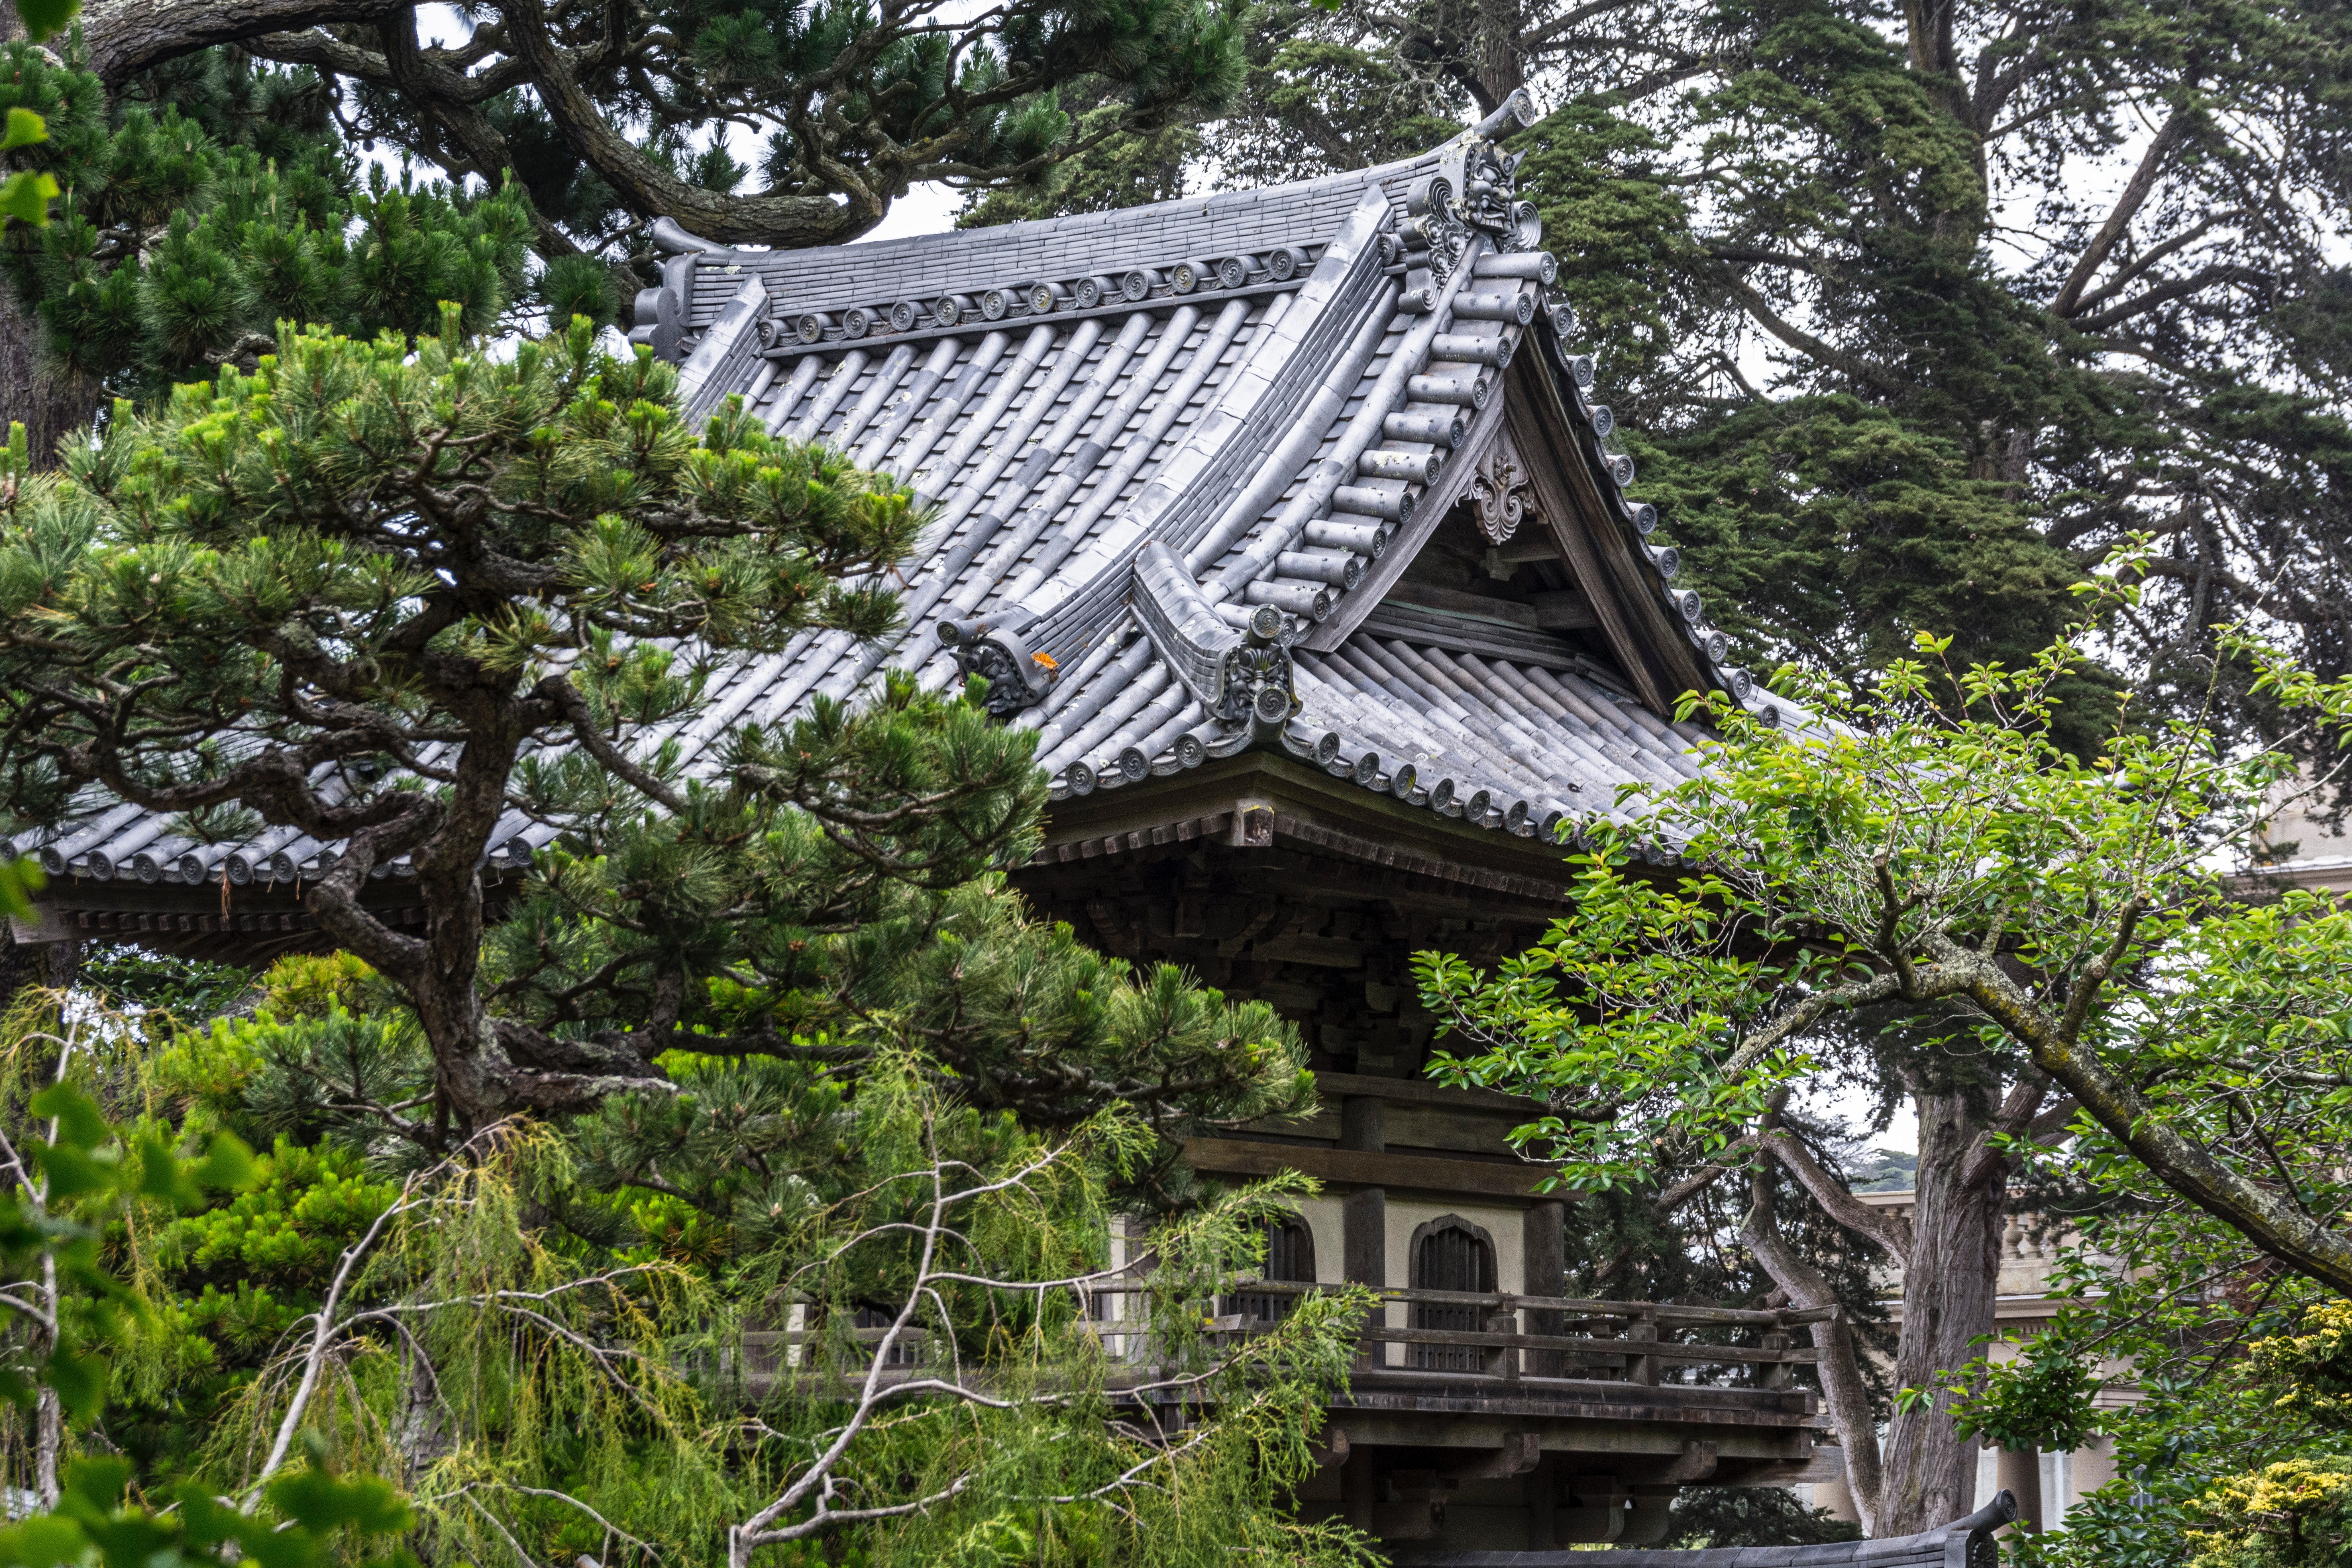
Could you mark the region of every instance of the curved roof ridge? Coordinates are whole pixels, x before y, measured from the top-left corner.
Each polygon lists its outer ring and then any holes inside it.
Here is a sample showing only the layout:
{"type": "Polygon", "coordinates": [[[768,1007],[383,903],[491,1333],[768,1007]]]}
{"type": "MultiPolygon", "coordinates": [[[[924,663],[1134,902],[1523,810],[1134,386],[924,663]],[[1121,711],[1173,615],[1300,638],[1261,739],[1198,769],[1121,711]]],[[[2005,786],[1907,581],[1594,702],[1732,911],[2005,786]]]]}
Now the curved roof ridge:
{"type": "Polygon", "coordinates": [[[717,246],[665,221],[653,231],[657,245],[703,267],[740,268],[757,274],[786,317],[887,306],[935,292],[948,278],[960,293],[1045,283],[1069,285],[1097,273],[1120,278],[1138,268],[1163,272],[1186,260],[1265,256],[1285,247],[1317,247],[1339,232],[1370,185],[1380,184],[1396,204],[1412,180],[1434,167],[1456,138],[1412,159],[1279,184],[1186,196],[1144,205],[792,251],[717,246]]]}

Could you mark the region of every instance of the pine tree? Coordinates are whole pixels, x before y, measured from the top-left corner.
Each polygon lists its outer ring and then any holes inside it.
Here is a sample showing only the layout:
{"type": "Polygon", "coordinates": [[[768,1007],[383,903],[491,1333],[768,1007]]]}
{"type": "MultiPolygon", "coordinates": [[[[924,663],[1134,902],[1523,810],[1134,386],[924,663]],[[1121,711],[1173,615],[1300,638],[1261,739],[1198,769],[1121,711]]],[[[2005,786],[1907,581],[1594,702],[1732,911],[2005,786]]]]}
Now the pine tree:
{"type": "Polygon", "coordinates": [[[874,636],[898,613],[885,577],[925,524],[908,489],[830,451],[769,437],[734,398],[697,436],[673,412],[677,372],[642,351],[623,361],[598,353],[591,321],[499,356],[466,339],[456,303],[419,347],[391,329],[370,343],[290,327],[250,374],[226,363],[213,385],[183,385],[152,415],[118,403],[107,441],[69,443],[61,477],[27,474],[21,433],[0,500],[0,688],[11,714],[0,760],[12,808],[40,820],[89,784],[165,814],[245,811],[332,847],[302,897],[328,937],[397,985],[415,1014],[428,1058],[397,1091],[339,1080],[337,1095],[418,1148],[444,1151],[509,1113],[585,1111],[614,1092],[662,1089],[667,1051],[839,1064],[884,1048],[919,1051],[989,1103],[1068,1126],[1119,1100],[1172,1136],[1191,1119],[1263,1116],[1304,1100],[1309,1088],[1297,1036],[1264,1005],[1233,1007],[1167,970],[1134,977],[1030,917],[993,876],[1031,854],[1045,795],[1026,732],[1003,730],[960,694],[924,693],[902,674],[783,727],[741,724],[684,768],[677,735],[720,673],[815,627],[874,636]],[[361,899],[373,870],[400,861],[428,916],[422,937],[391,927],[361,899]],[[528,871],[520,887],[488,908],[485,876],[528,871]],[[533,839],[497,829],[514,812],[542,826],[533,839]]]}
{"type": "MultiPolygon", "coordinates": [[[[79,1106],[72,1146],[139,1179],[72,1186],[54,1220],[100,1230],[68,1257],[69,1299],[71,1417],[34,1431],[0,1404],[0,1469],[16,1485],[73,1451],[101,1405],[106,1452],[145,1496],[275,1500],[307,1469],[392,1480],[384,1521],[424,1562],[478,1561],[520,1548],[536,1559],[907,1564],[970,1560],[1193,1568],[1244,1550],[1306,1565],[1361,1562],[1346,1530],[1290,1523],[1286,1496],[1312,1461],[1307,1446],[1350,1355],[1364,1298],[1314,1300],[1269,1337],[1232,1342],[1210,1331],[1215,1300],[1260,1258],[1264,1222],[1303,1181],[1213,1194],[1148,1227],[1114,1220],[1158,1140],[1127,1103],[1052,1128],[985,1108],[891,1042],[856,1064],[669,1056],[675,1085],[569,1122],[501,1123],[455,1152],[420,1151],[316,1075],[320,1062],[431,1061],[400,989],[346,955],[287,957],[263,976],[114,951],[96,954],[77,994],[26,997],[0,1033],[0,1133],[43,1158],[50,1078],[79,1106]],[[678,1194],[733,1169],[740,1201],[713,1214],[678,1194]],[[627,1170],[603,1156],[648,1133],[662,1163],[627,1170]],[[215,1191],[178,1179],[174,1151],[219,1151],[200,1168],[215,1191]],[[1184,1420],[1121,1384],[1166,1377],[1184,1420]],[[245,1016],[201,1021],[227,987],[245,993],[245,1016]]],[[[136,1515],[158,1546],[171,1527],[136,1515]]]]}
{"type": "MultiPolygon", "coordinates": [[[[266,340],[278,313],[366,335],[386,321],[423,333],[414,299],[461,298],[475,317],[511,305],[609,320],[618,301],[653,279],[648,219],[667,216],[719,242],[799,247],[849,240],[874,227],[914,182],[944,181],[979,192],[1045,189],[1068,157],[1158,136],[1172,122],[1222,105],[1239,78],[1239,17],[1233,0],[1157,0],[1108,9],[1081,5],[952,16],[938,4],[871,14],[854,5],[769,0],[749,6],[700,0],[590,14],[528,0],[464,20],[473,35],[455,44],[424,43],[415,16],[367,0],[191,0],[160,9],[144,0],[99,0],[61,43],[72,82],[50,81],[58,57],[27,56],[1,72],[0,104],[69,103],[79,133],[15,158],[79,194],[73,237],[37,247],[22,234],[0,244],[16,301],[0,301],[0,382],[42,457],[130,384],[110,367],[137,356],[153,381],[266,340]],[[381,147],[398,150],[404,170],[389,213],[381,190],[354,188],[352,163],[381,147]],[[330,209],[378,231],[356,254],[395,258],[371,269],[333,253],[330,209]],[[103,284],[125,256],[147,261],[160,241],[172,248],[155,279],[103,284]],[[755,170],[729,149],[740,131],[759,141],[755,170]],[[21,305],[36,305],[43,344],[31,342],[21,305]],[[1081,117],[1060,106],[1066,85],[1088,101],[1081,117]],[[163,152],[152,179],[129,154],[163,152]],[[440,176],[410,184],[412,164],[440,176]]],[[[38,0],[55,26],[74,9],[70,0],[38,0]]]]}
{"type": "MultiPolygon", "coordinates": [[[[27,422],[34,451],[47,454],[61,437],[86,421],[88,414],[37,353],[35,325],[8,288],[0,285],[0,405],[27,422]]],[[[0,244],[5,244],[8,226],[44,222],[55,183],[29,170],[0,175],[0,244]]],[[[12,0],[0,5],[0,47],[47,37],[56,18],[41,14],[54,7],[36,0],[30,23],[12,0]]],[[[0,117],[6,126],[0,138],[12,150],[46,136],[46,126],[28,111],[0,117]]]]}
{"type": "Polygon", "coordinates": [[[1078,138],[1087,144],[1083,152],[1058,161],[1045,177],[1027,186],[971,193],[957,221],[960,227],[979,227],[1051,216],[1062,213],[1109,211],[1175,199],[1184,195],[1187,166],[1202,154],[1202,138],[1198,127],[1181,121],[1148,132],[1123,132],[1097,141],[1091,133],[1098,123],[1115,122],[1121,110],[1115,101],[1079,110],[1076,117],[1078,138]]]}
{"type": "Polygon", "coordinates": [[[271,0],[287,16],[279,29],[257,28],[252,3],[177,5],[163,26],[132,4],[99,2],[83,17],[91,66],[112,87],[161,62],[233,38],[278,64],[311,66],[352,84],[350,121],[358,135],[399,146],[453,177],[496,182],[507,168],[523,177],[540,216],[542,256],[602,248],[657,213],[718,241],[796,247],[846,241],[872,227],[913,182],[940,180],[983,188],[1035,182],[1089,144],[1220,105],[1237,79],[1239,8],[1221,0],[1157,0],[1115,7],[1061,5],[965,14],[934,3],[881,11],[799,0],[686,0],[604,14],[519,0],[489,9],[461,42],[427,45],[405,13],[394,24],[373,0],[271,0]],[[1078,130],[1057,99],[1065,84],[1108,89],[1118,110],[1078,130]],[[730,122],[761,141],[755,171],[723,143],[730,122]],[[364,20],[370,30],[341,34],[315,24],[364,20]],[[736,188],[755,174],[767,188],[752,195],[736,188]]]}

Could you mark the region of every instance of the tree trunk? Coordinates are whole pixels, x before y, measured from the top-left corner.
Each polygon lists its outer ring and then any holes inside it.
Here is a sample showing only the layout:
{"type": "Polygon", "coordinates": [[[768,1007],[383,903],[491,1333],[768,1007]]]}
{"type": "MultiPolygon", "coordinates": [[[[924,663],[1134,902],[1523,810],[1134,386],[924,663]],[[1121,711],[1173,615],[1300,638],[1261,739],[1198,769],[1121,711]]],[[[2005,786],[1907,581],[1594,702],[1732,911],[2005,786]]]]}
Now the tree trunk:
{"type": "Polygon", "coordinates": [[[1479,27],[1478,98],[1482,112],[1491,113],[1526,83],[1517,47],[1521,30],[1521,9],[1517,0],[1479,0],[1479,27]]]}
{"type": "Polygon", "coordinates": [[[689,232],[722,245],[754,244],[786,249],[840,244],[855,239],[879,223],[889,210],[889,194],[852,182],[845,199],[777,189],[749,196],[728,195],[698,186],[639,147],[605,118],[603,110],[574,76],[551,32],[538,0],[503,0],[499,7],[513,56],[530,74],[530,82],[550,119],[582,162],[612,187],[621,204],[643,214],[667,214],[689,232]]]}
{"type": "Polygon", "coordinates": [[[35,988],[61,990],[72,985],[78,973],[80,945],[78,942],[26,942],[14,941],[0,921],[0,1013],[13,1007],[23,991],[35,988]]]}
{"type": "MultiPolygon", "coordinates": [[[[1931,1386],[1940,1373],[1961,1367],[1979,1353],[1970,1341],[1993,1330],[1995,1296],[2006,1207],[2006,1162],[1984,1158],[1986,1127],[1964,1093],[1918,1094],[1919,1164],[1910,1255],[1906,1262],[1895,1379],[1897,1388],[1931,1386]]],[[[1901,1536],[1932,1528],[1969,1512],[1974,1500],[1978,1450],[1956,1433],[1947,1395],[1892,1418],[1885,1443],[1882,1536],[1901,1536]]]]}
{"type": "MultiPolygon", "coordinates": [[[[1844,1457],[1847,1486],[1866,1535],[1879,1536],[1885,1490],[1877,1434],[1863,1373],[1861,1357],[1849,1319],[1842,1313],[1837,1319],[1811,1325],[1812,1340],[1822,1357],[1818,1364],[1827,1412],[1844,1457]]],[[[1797,1307],[1808,1310],[1839,1306],[1825,1276],[1800,1256],[1779,1232],[1773,1204],[1773,1172],[1761,1166],[1751,1174],[1751,1205],[1743,1226],[1742,1239],[1768,1274],[1797,1307]]]]}
{"type": "Polygon", "coordinates": [[[103,399],[102,388],[79,379],[58,376],[42,364],[36,321],[18,306],[11,289],[0,284],[0,420],[26,425],[31,458],[37,468],[52,466],[58,442],[72,432],[89,428],[103,399]]]}
{"type": "MultiPolygon", "coordinates": [[[[26,425],[29,444],[37,462],[45,466],[55,445],[37,378],[37,345],[32,323],[17,307],[12,290],[0,283],[0,439],[6,437],[5,426],[18,421],[26,425]]],[[[0,46],[24,38],[24,26],[13,6],[0,0],[0,46]]]]}
{"type": "MultiPolygon", "coordinates": [[[[37,323],[17,303],[10,288],[0,282],[0,439],[5,439],[11,422],[26,426],[29,450],[36,465],[46,468],[52,462],[58,440],[73,429],[87,427],[99,405],[98,388],[79,389],[62,384],[45,372],[40,362],[37,323]]],[[[24,26],[13,5],[0,0],[0,45],[24,39],[24,26]]]]}
{"type": "MultiPolygon", "coordinates": [[[[2342,1294],[2352,1294],[2352,1232],[2330,1226],[2304,1209],[2292,1194],[2252,1180],[2193,1138],[2079,1037],[2080,1022],[2055,1017],[1996,962],[1946,938],[1930,937],[1936,965],[1965,976],[1962,992],[2032,1052],[2034,1068],[2064,1090],[2161,1182],[2294,1270],[2342,1294]]],[[[2121,918],[2135,924],[2141,911],[2127,905],[2121,918]]],[[[2106,984],[2105,974],[2077,984],[2106,984]]]]}
{"type": "MultiPolygon", "coordinates": [[[[482,689],[454,701],[467,736],[452,769],[453,787],[431,820],[424,808],[351,834],[336,864],[310,885],[304,900],[324,934],[404,990],[436,1063],[436,1121],[420,1141],[446,1150],[509,1115],[587,1110],[607,1094],[653,1087],[667,1081],[634,1054],[539,1036],[537,1058],[518,1062],[491,1016],[478,985],[487,910],[480,868],[482,853],[506,805],[506,785],[525,739],[557,716],[544,700],[514,698],[495,689],[496,675],[484,674],[482,689]],[[406,852],[427,914],[423,938],[394,931],[360,903],[361,891],[375,865],[406,852]]],[[[313,799],[304,811],[288,810],[289,820],[322,838],[334,831],[313,799]]]]}
{"type": "Polygon", "coordinates": [[[451,1451],[453,1445],[442,1407],[437,1374],[419,1344],[411,1339],[403,1351],[403,1375],[405,1392],[405,1411],[395,1439],[405,1489],[415,1491],[424,1472],[451,1451]]]}
{"type": "MultiPolygon", "coordinates": [[[[62,1402],[56,1387],[46,1383],[38,1389],[36,1399],[34,1489],[40,1508],[53,1510],[60,1500],[59,1467],[63,1446],[62,1402]]],[[[35,1359],[45,1362],[54,1359],[58,1350],[58,1319],[62,1309],[58,1295],[57,1258],[54,1247],[43,1253],[40,1262],[39,1314],[31,1340],[35,1359]]],[[[47,1184],[44,1181],[35,1205],[46,1220],[46,1194],[47,1184]]],[[[57,1137],[53,1122],[50,1137],[57,1137]]]]}
{"type": "MultiPolygon", "coordinates": [[[[29,314],[16,305],[16,293],[0,281],[0,440],[7,437],[7,426],[20,422],[35,464],[46,468],[57,457],[57,442],[73,430],[85,430],[99,409],[99,389],[61,384],[40,365],[40,332],[29,314]]],[[[12,4],[0,0],[0,46],[24,38],[24,25],[12,4]]]]}

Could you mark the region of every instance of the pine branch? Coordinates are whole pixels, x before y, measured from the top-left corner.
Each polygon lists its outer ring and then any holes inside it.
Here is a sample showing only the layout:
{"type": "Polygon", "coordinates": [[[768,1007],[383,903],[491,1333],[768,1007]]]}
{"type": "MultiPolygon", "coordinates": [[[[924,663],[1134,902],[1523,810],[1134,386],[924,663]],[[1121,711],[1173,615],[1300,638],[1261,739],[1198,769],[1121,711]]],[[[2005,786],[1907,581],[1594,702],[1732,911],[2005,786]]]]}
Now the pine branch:
{"type": "Polygon", "coordinates": [[[333,25],[373,25],[399,16],[410,8],[411,0],[86,0],[78,18],[89,68],[110,89],[166,61],[209,47],[252,39],[265,34],[333,25]]]}

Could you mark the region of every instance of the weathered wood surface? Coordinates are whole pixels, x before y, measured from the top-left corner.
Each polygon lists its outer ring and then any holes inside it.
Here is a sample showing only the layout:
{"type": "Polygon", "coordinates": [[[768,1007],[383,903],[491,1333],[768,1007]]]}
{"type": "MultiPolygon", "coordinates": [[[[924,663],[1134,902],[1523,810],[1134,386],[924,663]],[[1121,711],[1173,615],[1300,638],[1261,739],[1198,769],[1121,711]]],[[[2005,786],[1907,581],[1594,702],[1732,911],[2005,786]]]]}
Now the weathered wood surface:
{"type": "Polygon", "coordinates": [[[1322,1181],[1493,1196],[1521,1197],[1536,1195],[1549,1171],[1544,1167],[1503,1161],[1456,1160],[1434,1156],[1344,1150],[1300,1143],[1196,1138],[1184,1142],[1184,1160],[1197,1171],[1262,1176],[1297,1170],[1322,1181]]]}
{"type": "Polygon", "coordinates": [[[1798,1546],[1675,1550],[1403,1552],[1394,1561],[1418,1568],[1825,1568],[1843,1564],[1869,1564],[1873,1568],[1997,1568],[2000,1555],[1994,1531],[2016,1520],[2019,1510],[2013,1494],[2004,1489],[1983,1508],[1948,1524],[1906,1537],[1798,1546]]]}

